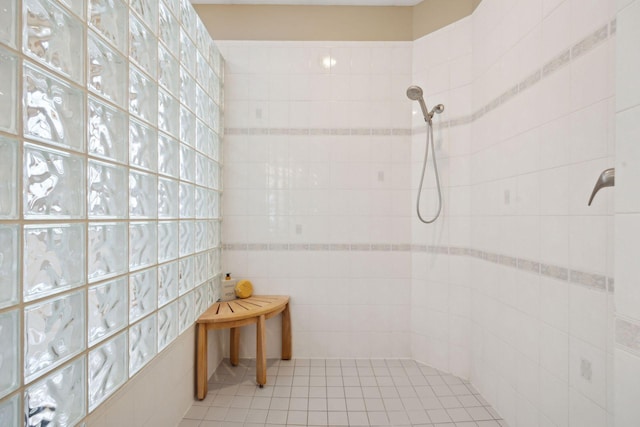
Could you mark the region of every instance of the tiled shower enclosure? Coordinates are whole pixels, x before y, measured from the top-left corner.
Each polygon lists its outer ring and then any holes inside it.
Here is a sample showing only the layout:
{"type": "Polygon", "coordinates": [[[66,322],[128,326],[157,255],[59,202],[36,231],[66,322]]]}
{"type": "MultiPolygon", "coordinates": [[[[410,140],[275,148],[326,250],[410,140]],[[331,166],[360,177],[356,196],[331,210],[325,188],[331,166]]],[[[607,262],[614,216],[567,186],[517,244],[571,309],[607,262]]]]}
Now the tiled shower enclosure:
{"type": "Polygon", "coordinates": [[[0,343],[0,426],[76,425],[176,339],[217,296],[220,267],[221,130],[223,95],[222,58],[188,0],[3,0],[0,10],[0,343]]]}

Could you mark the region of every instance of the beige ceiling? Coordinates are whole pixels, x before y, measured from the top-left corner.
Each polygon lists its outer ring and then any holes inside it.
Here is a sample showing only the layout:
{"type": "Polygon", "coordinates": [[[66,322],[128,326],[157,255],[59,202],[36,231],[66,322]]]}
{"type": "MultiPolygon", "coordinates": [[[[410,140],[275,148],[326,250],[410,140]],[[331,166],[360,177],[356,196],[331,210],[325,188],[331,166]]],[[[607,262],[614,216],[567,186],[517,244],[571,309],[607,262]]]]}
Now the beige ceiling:
{"type": "Polygon", "coordinates": [[[190,0],[194,4],[232,4],[255,5],[304,5],[327,6],[414,6],[423,0],[190,0]]]}
{"type": "Polygon", "coordinates": [[[242,2],[256,2],[261,0],[192,0],[195,8],[215,40],[268,40],[291,41],[412,41],[465,17],[471,14],[482,0],[424,0],[414,5],[406,6],[371,6],[364,3],[417,2],[415,0],[262,0],[263,2],[270,1],[287,2],[291,4],[236,4],[242,2]],[[195,1],[209,1],[196,5],[195,1]],[[346,5],[346,3],[355,3],[360,5],[346,5]],[[341,5],[329,5],[329,3],[338,3],[341,5]],[[310,4],[320,2],[325,5],[310,4]]]}

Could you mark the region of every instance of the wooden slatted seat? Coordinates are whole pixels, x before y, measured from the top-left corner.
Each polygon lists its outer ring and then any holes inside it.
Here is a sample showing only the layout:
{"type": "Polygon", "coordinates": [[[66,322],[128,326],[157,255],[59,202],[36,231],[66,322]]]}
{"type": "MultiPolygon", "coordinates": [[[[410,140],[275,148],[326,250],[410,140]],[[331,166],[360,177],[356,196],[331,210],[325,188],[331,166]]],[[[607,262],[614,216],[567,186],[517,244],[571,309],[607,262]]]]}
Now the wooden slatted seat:
{"type": "Polygon", "coordinates": [[[266,382],[266,360],[265,321],[270,318],[282,313],[282,344],[281,357],[284,361],[292,358],[291,326],[288,296],[253,296],[248,298],[215,303],[197,319],[196,379],[197,398],[201,400],[205,398],[207,393],[207,331],[217,329],[230,329],[230,361],[233,366],[238,365],[239,355],[240,327],[256,323],[256,381],[262,387],[266,382]]]}

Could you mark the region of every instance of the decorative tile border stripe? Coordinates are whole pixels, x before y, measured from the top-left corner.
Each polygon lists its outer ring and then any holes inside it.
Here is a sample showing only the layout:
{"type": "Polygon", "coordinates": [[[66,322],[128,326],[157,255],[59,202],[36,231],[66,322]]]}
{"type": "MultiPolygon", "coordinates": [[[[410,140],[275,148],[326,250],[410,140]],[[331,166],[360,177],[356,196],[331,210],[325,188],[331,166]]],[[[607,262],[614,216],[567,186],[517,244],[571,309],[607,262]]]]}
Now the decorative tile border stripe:
{"type": "MultiPolygon", "coordinates": [[[[521,93],[557,71],[576,59],[591,51],[616,33],[617,23],[615,19],[594,31],[573,45],[562,51],[537,70],[471,114],[444,120],[436,119],[435,128],[450,128],[470,124],[495,109],[506,103],[521,93]]],[[[356,135],[361,136],[409,136],[426,132],[425,126],[420,126],[412,129],[408,128],[271,128],[267,127],[261,128],[225,128],[225,135],[271,135],[342,136],[356,135]]]]}
{"type": "Polygon", "coordinates": [[[637,355],[640,356],[640,324],[638,324],[623,318],[617,316],[616,321],[615,330],[616,344],[637,355]]]}
{"type": "Polygon", "coordinates": [[[225,135],[278,135],[311,136],[348,136],[352,135],[361,136],[411,136],[413,131],[409,128],[269,128],[225,128],[225,135]]]}
{"type": "Polygon", "coordinates": [[[430,245],[371,243],[337,244],[287,243],[266,244],[254,243],[249,244],[237,243],[223,244],[223,250],[238,251],[326,251],[379,252],[404,252],[438,254],[457,256],[466,256],[536,274],[586,287],[592,289],[605,292],[614,292],[614,278],[598,274],[575,270],[560,266],[541,263],[531,260],[464,247],[430,245]]]}
{"type": "MultiPolygon", "coordinates": [[[[447,120],[435,120],[435,128],[448,128],[472,123],[488,113],[506,103],[525,90],[533,86],[579,57],[591,51],[616,33],[617,23],[614,19],[591,33],[578,42],[562,51],[539,69],[535,71],[527,77],[481,107],[473,113],[466,116],[462,116],[447,120]]],[[[413,134],[418,134],[426,132],[425,126],[420,126],[413,129],[413,134]]]]}

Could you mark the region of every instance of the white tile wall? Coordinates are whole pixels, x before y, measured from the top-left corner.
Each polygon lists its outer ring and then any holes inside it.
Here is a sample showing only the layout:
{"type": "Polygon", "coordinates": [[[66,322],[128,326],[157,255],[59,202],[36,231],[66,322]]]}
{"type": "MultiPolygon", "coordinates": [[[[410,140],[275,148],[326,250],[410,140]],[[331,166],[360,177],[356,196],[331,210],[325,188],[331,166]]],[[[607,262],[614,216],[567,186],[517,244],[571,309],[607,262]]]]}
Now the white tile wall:
{"type": "MultiPolygon", "coordinates": [[[[469,128],[467,150],[438,153],[447,195],[443,221],[431,229],[412,221],[412,242],[430,245],[463,246],[599,275],[612,276],[612,190],[601,192],[590,208],[585,205],[599,172],[614,165],[610,146],[615,136],[613,125],[613,48],[616,37],[607,35],[609,21],[615,15],[610,1],[595,1],[583,8],[577,1],[535,1],[509,2],[484,0],[471,17],[414,42],[413,79],[427,86],[427,104],[446,101],[456,108],[446,109],[449,118],[472,114],[489,105],[492,110],[475,118],[470,125],[452,127],[444,136],[443,147],[453,147],[463,128],[469,128]],[[539,80],[494,108],[490,103],[565,51],[569,52],[563,65],[550,72],[539,74],[539,80]],[[460,58],[437,53],[453,40],[467,37],[471,49],[461,51],[460,58]],[[602,27],[607,27],[586,51],[569,49],[602,27]],[[468,207],[469,227],[456,222],[458,200],[468,207]],[[473,63],[470,73],[455,68],[473,63]],[[461,103],[462,93],[472,101],[461,103]]],[[[421,313],[412,315],[413,357],[446,370],[453,370],[451,339],[459,336],[451,313],[468,317],[473,333],[467,342],[468,364],[457,374],[469,377],[511,425],[578,425],[583,422],[611,423],[606,414],[613,411],[611,374],[608,359],[612,356],[611,297],[603,288],[589,288],[579,282],[578,273],[562,273],[563,280],[540,275],[474,259],[462,285],[469,287],[471,305],[464,314],[464,305],[452,307],[454,290],[442,267],[453,274],[453,257],[426,253],[413,256],[412,309],[421,313]],[[436,329],[423,326],[427,318],[433,322],[448,313],[449,319],[436,329]],[[578,411],[587,411],[596,418],[584,421],[578,411]],[[450,340],[439,337],[444,329],[450,340]],[[440,289],[439,294],[428,293],[432,289],[440,289]]],[[[414,192],[422,157],[423,133],[413,137],[414,192]]]]}
{"type": "Polygon", "coordinates": [[[637,377],[640,366],[640,355],[636,345],[640,321],[640,311],[638,307],[637,264],[633,258],[636,244],[633,236],[637,236],[640,219],[635,176],[640,156],[636,148],[638,144],[638,128],[637,123],[640,116],[637,72],[640,56],[632,46],[637,39],[637,33],[640,22],[640,1],[617,1],[618,12],[617,17],[618,30],[616,52],[616,170],[618,177],[615,189],[615,234],[614,241],[616,258],[615,263],[616,285],[615,307],[616,311],[616,336],[614,362],[615,370],[614,379],[615,419],[616,425],[632,425],[640,423],[640,413],[634,403],[640,395],[640,387],[630,379],[637,377]]]}
{"type": "MultiPolygon", "coordinates": [[[[390,356],[389,348],[375,343],[393,339],[395,351],[471,379],[511,425],[612,425],[613,306],[606,279],[613,276],[613,190],[605,189],[590,208],[585,205],[598,173],[613,164],[615,134],[633,136],[633,118],[622,113],[614,131],[613,47],[616,39],[611,1],[531,0],[516,2],[484,0],[473,15],[412,43],[319,43],[225,42],[223,46],[228,68],[224,238],[228,245],[224,267],[239,276],[251,277],[260,293],[291,293],[297,323],[294,338],[296,356],[390,356]],[[418,223],[413,214],[425,137],[417,105],[406,101],[403,94],[409,83],[423,86],[428,104],[445,103],[446,113],[436,119],[436,152],[443,181],[445,206],[442,219],[430,228],[418,223]],[[369,246],[412,243],[414,251],[362,251],[361,243],[369,246]],[[424,249],[457,247],[484,252],[468,257],[424,249]],[[413,128],[413,137],[395,135],[392,130],[413,128]],[[465,125],[449,121],[466,117],[465,125]]],[[[630,153],[617,166],[622,176],[632,177],[633,147],[617,147],[630,153]]],[[[433,206],[436,191],[430,174],[423,195],[426,210],[433,206]]],[[[635,2],[627,2],[619,24],[634,13],[635,2]]],[[[636,209],[622,203],[629,224],[636,209]]],[[[244,347],[250,355],[254,339],[249,332],[244,347]]],[[[270,325],[270,334],[277,336],[277,325],[270,325]]],[[[634,192],[621,185],[615,191],[634,192]]]]}
{"type": "MultiPolygon", "coordinates": [[[[410,81],[411,43],[299,42],[220,42],[227,64],[227,135],[225,141],[224,241],[229,244],[249,244],[324,245],[347,244],[347,250],[302,250],[298,246],[287,250],[226,250],[224,268],[237,277],[251,278],[257,293],[286,293],[291,295],[295,325],[293,342],[295,357],[409,357],[410,252],[391,250],[391,244],[405,244],[410,241],[411,219],[406,207],[409,198],[410,122],[411,104],[403,94],[410,81]],[[367,251],[349,250],[349,245],[368,244],[367,251]],[[369,251],[370,245],[387,245],[381,250],[369,251]]],[[[249,330],[241,347],[243,354],[252,355],[255,347],[253,336],[249,330]]],[[[276,356],[280,350],[270,338],[269,355],[276,356]]],[[[269,335],[278,336],[278,325],[269,325],[269,335]]]]}

